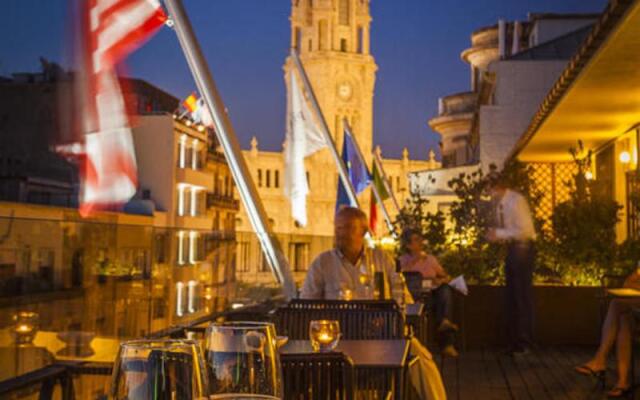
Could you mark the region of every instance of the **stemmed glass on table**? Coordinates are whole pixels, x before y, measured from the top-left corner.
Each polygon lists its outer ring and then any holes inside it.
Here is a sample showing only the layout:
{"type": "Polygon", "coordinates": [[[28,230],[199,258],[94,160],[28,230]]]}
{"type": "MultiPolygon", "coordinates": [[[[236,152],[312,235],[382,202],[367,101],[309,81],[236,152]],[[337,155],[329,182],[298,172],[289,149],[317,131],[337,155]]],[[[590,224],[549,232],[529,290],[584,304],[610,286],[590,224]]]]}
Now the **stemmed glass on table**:
{"type": "Polygon", "coordinates": [[[276,400],[282,398],[282,374],[277,347],[284,339],[276,337],[274,324],[268,323],[245,322],[232,322],[228,323],[213,323],[207,330],[205,339],[204,356],[200,344],[191,340],[141,340],[122,343],[114,368],[112,383],[111,398],[117,400],[195,400],[208,399],[247,400],[251,399],[276,400]]]}
{"type": "Polygon", "coordinates": [[[252,399],[278,399],[283,397],[280,359],[277,350],[278,344],[274,325],[270,323],[248,322],[231,322],[229,323],[215,323],[209,326],[205,338],[205,355],[209,374],[211,399],[233,399],[237,400],[252,399]]]}
{"type": "Polygon", "coordinates": [[[116,360],[112,376],[111,399],[118,400],[196,400],[207,399],[209,391],[208,379],[202,354],[201,349],[197,342],[189,340],[139,340],[122,343],[116,360]]]}

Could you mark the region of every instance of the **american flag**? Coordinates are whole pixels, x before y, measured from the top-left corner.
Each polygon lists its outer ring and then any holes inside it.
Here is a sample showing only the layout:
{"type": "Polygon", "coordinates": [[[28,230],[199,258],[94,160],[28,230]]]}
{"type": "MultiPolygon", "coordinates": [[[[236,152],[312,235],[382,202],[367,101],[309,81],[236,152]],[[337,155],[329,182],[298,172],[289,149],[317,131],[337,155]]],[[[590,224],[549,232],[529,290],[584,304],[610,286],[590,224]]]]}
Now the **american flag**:
{"type": "Polygon", "coordinates": [[[85,61],[86,83],[86,100],[84,118],[85,143],[84,148],[84,166],[81,173],[82,185],[80,212],[83,216],[89,215],[94,210],[124,204],[135,194],[137,185],[137,171],[134,148],[123,96],[118,81],[115,66],[163,25],[166,20],[166,16],[158,0],[87,0],[85,16],[85,29],[87,40],[87,56],[85,61]]]}

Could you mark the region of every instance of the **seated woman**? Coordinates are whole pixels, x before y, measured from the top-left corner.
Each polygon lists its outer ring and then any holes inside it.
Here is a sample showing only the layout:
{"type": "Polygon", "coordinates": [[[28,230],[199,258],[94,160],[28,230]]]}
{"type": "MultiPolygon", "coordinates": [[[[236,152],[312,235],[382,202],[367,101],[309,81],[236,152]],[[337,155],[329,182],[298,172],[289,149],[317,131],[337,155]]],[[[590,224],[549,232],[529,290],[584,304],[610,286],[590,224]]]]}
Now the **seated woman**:
{"type": "MultiPolygon", "coordinates": [[[[631,312],[633,308],[640,307],[640,299],[615,299],[610,302],[605,320],[603,325],[600,345],[594,357],[586,363],[575,368],[578,373],[603,378],[605,374],[608,356],[615,343],[617,354],[617,367],[618,377],[617,382],[607,394],[610,397],[626,397],[631,389],[629,375],[631,362],[632,340],[632,328],[633,324],[631,312]]],[[[627,288],[640,289],[640,274],[635,272],[626,278],[623,287],[627,288]]]]}
{"type": "Polygon", "coordinates": [[[403,272],[420,272],[423,278],[432,280],[432,291],[434,303],[436,322],[438,326],[438,330],[442,335],[440,346],[444,355],[453,357],[457,357],[458,353],[453,344],[455,339],[454,334],[458,329],[457,325],[451,322],[452,316],[452,288],[447,284],[450,280],[449,276],[440,264],[435,256],[425,252],[423,243],[424,239],[418,230],[408,229],[403,232],[401,239],[401,246],[403,253],[399,259],[400,267],[403,272]]]}

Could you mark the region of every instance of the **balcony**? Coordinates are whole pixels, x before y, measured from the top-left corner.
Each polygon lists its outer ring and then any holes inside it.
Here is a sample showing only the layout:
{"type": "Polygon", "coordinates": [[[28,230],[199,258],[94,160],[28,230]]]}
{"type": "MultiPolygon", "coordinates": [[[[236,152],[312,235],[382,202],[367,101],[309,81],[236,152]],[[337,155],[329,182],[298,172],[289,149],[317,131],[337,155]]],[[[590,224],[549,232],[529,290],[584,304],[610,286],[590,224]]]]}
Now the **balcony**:
{"type": "Polygon", "coordinates": [[[239,208],[239,201],[230,196],[212,193],[207,193],[207,209],[214,207],[227,208],[227,209],[238,210],[239,208]]]}
{"type": "Polygon", "coordinates": [[[188,168],[176,168],[176,181],[179,183],[185,183],[201,187],[208,191],[214,190],[214,183],[211,174],[205,171],[201,170],[196,170],[188,168]]]}
{"type": "Polygon", "coordinates": [[[213,150],[210,149],[207,153],[207,162],[226,164],[226,159],[223,153],[213,150]]]}
{"type": "Polygon", "coordinates": [[[478,95],[476,92],[463,92],[443,97],[440,100],[439,115],[440,117],[468,113],[472,113],[476,110],[478,95]]]}
{"type": "Polygon", "coordinates": [[[212,219],[205,214],[202,215],[190,216],[191,215],[180,216],[176,216],[176,225],[180,228],[199,230],[210,230],[212,223],[212,219]]]}
{"type": "Polygon", "coordinates": [[[431,128],[442,136],[442,151],[444,155],[453,152],[458,145],[452,140],[469,134],[474,116],[478,106],[478,94],[475,92],[464,92],[447,96],[440,99],[438,115],[427,122],[431,128]]]}

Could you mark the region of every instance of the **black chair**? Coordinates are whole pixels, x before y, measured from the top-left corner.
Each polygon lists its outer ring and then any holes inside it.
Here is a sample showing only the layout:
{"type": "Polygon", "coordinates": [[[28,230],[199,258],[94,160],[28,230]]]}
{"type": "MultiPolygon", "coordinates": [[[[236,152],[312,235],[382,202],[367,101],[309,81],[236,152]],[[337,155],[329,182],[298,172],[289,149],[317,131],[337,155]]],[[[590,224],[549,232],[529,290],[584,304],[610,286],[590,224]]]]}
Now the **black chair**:
{"type": "Polygon", "coordinates": [[[339,321],[343,340],[404,339],[404,317],[395,301],[384,301],[362,300],[351,301],[331,300],[307,300],[297,299],[275,310],[273,318],[278,334],[286,336],[291,340],[309,340],[309,321],[325,319],[339,321]]]}
{"type": "Polygon", "coordinates": [[[281,354],[281,359],[285,400],[351,400],[355,398],[354,373],[353,363],[350,358],[342,353],[332,352],[330,353],[286,354],[281,354]]]}
{"type": "Polygon", "coordinates": [[[421,273],[416,271],[411,271],[407,272],[401,272],[405,280],[407,288],[410,293],[415,301],[420,301],[423,296],[423,292],[422,285],[423,278],[421,273]]]}

